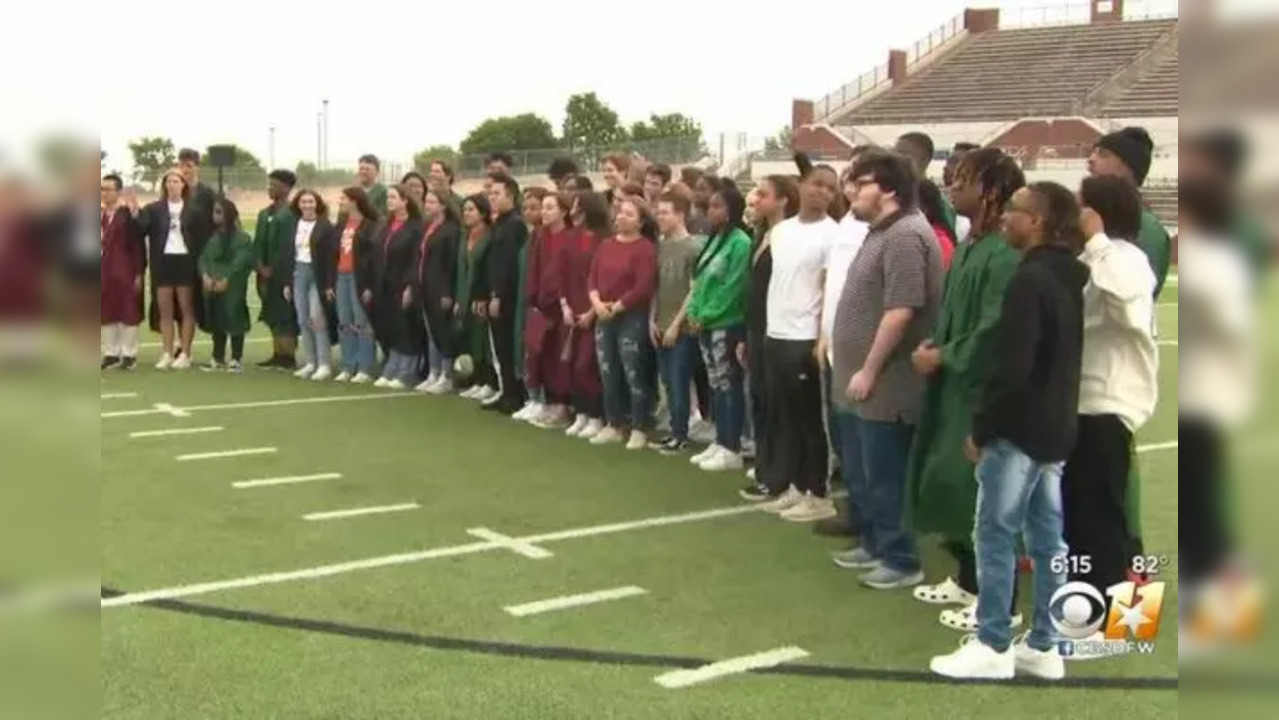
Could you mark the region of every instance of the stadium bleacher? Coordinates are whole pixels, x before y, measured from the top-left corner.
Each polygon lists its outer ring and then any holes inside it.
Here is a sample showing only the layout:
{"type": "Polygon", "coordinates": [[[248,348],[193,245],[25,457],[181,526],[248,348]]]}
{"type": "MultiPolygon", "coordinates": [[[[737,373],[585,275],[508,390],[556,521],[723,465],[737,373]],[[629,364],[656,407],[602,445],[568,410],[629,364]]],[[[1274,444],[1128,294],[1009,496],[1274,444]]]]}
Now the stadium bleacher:
{"type": "Polygon", "coordinates": [[[1173,43],[1164,56],[1156,62],[1134,83],[1105,105],[1098,114],[1102,117],[1176,116],[1179,110],[1179,88],[1180,84],[1178,43],[1173,43]]]}

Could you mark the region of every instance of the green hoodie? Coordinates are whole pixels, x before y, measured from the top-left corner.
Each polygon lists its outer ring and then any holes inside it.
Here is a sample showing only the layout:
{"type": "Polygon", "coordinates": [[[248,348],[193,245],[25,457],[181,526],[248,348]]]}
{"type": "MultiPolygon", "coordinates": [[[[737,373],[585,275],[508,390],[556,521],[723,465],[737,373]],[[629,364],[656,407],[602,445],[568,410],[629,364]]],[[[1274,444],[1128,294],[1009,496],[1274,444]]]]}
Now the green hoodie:
{"type": "Polygon", "coordinates": [[[745,323],[746,287],[748,281],[752,243],[750,238],[741,228],[734,228],[726,235],[720,234],[709,240],[698,259],[694,275],[693,294],[687,314],[690,319],[705,329],[720,329],[745,323]]]}

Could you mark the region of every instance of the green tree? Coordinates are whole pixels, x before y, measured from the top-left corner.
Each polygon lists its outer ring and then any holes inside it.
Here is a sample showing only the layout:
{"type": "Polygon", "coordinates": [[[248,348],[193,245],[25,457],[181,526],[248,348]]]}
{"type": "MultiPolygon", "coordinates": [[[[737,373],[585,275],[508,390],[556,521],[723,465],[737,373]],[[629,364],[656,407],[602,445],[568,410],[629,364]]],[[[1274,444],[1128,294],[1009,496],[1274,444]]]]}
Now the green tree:
{"type": "Polygon", "coordinates": [[[618,143],[627,139],[626,129],[621,125],[617,113],[605,103],[593,92],[571,95],[566,104],[562,131],[563,143],[570,149],[605,146],[618,143]]]}
{"type": "Polygon", "coordinates": [[[700,138],[702,134],[702,127],[697,121],[681,113],[667,113],[665,114],[651,114],[648,121],[636,121],[631,127],[630,133],[633,140],[638,142],[661,139],[678,138],[700,138]]]}
{"type": "Polygon", "coordinates": [[[765,150],[774,152],[781,151],[790,151],[793,147],[793,139],[792,130],[789,126],[785,126],[778,131],[776,135],[765,140],[765,150]]]}
{"type": "Polygon", "coordinates": [[[518,115],[490,118],[475,127],[459,145],[459,149],[462,154],[477,154],[498,151],[527,150],[553,148],[558,145],[551,124],[545,119],[530,112],[518,115]]]}
{"type": "MultiPolygon", "coordinates": [[[[262,162],[250,151],[240,146],[229,144],[234,150],[234,159],[233,164],[224,170],[224,183],[226,187],[255,188],[265,187],[267,172],[262,162]]],[[[217,178],[217,169],[209,161],[209,147],[201,156],[202,177],[206,183],[212,181],[217,178]]]]}
{"type": "Polygon", "coordinates": [[[457,151],[450,145],[437,144],[426,148],[415,154],[413,160],[414,168],[420,173],[425,174],[429,172],[431,161],[440,160],[456,166],[457,151]]]}
{"type": "Polygon", "coordinates": [[[153,136],[140,138],[130,143],[128,147],[132,156],[134,168],[133,181],[142,183],[154,191],[160,176],[165,170],[176,164],[176,147],[170,138],[153,136]]]}
{"type": "Polygon", "coordinates": [[[324,170],[319,170],[314,162],[300,161],[294,171],[298,178],[299,187],[317,188],[330,187],[344,187],[355,183],[354,175],[351,171],[339,168],[332,168],[324,170]]]}

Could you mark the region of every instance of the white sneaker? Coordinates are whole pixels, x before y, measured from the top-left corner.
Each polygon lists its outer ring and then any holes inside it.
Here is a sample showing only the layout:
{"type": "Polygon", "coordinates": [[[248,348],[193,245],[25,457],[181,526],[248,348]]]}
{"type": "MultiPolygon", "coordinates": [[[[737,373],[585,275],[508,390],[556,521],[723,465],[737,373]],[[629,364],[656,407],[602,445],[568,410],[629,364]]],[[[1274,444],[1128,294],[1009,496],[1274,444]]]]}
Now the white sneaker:
{"type": "Polygon", "coordinates": [[[311,376],[310,379],[314,381],[320,382],[329,380],[332,376],[332,369],[327,365],[320,365],[311,376]]]}
{"type": "MultiPolygon", "coordinates": [[[[939,615],[939,622],[946,627],[968,633],[976,632],[978,624],[976,615],[977,603],[975,597],[971,603],[957,610],[943,610],[939,615]]],[[[1010,626],[1016,628],[1022,625],[1024,619],[1022,613],[1016,613],[1011,617],[1010,626]]]]}
{"type": "Polygon", "coordinates": [[[495,402],[501,397],[501,392],[495,388],[488,386],[484,386],[480,392],[473,398],[478,400],[485,405],[495,402]]]}
{"type": "Polygon", "coordinates": [[[567,408],[561,405],[553,405],[549,406],[544,406],[543,412],[537,416],[530,419],[530,423],[537,427],[545,429],[561,429],[570,426],[567,408]]]}
{"type": "Polygon", "coordinates": [[[352,376],[349,372],[344,370],[337,375],[333,378],[334,382],[341,383],[346,383],[352,381],[352,376]]]}
{"type": "Polygon", "coordinates": [[[169,353],[164,353],[154,367],[158,370],[169,370],[172,366],[174,361],[172,357],[169,353]]]}
{"type": "Polygon", "coordinates": [[[373,381],[372,376],[362,372],[360,372],[350,379],[351,384],[367,384],[373,381]]]}
{"type": "Polygon", "coordinates": [[[1055,648],[1050,650],[1037,650],[1027,644],[1028,633],[1022,635],[1015,641],[1012,649],[1014,657],[1015,674],[1029,676],[1047,680],[1059,680],[1065,677],[1065,664],[1063,658],[1055,648]]]}
{"type": "Polygon", "coordinates": [[[427,391],[435,395],[442,395],[451,394],[454,390],[454,383],[450,378],[444,375],[440,375],[438,382],[427,391]]]}
{"type": "Polygon", "coordinates": [[[964,637],[959,649],[952,653],[932,658],[929,668],[936,674],[958,679],[1012,679],[1015,673],[1015,661],[1012,647],[1001,653],[981,642],[974,635],[964,637]]]}
{"type": "Polygon", "coordinates": [[[190,368],[192,363],[190,355],[185,353],[180,354],[174,359],[171,368],[177,370],[185,370],[190,368]]]}
{"type": "Polygon", "coordinates": [[[429,388],[437,384],[441,376],[437,370],[432,370],[419,386],[420,387],[426,386],[423,392],[429,392],[429,388]]]}
{"type": "Polygon", "coordinates": [[[518,411],[511,416],[515,420],[527,422],[531,421],[539,417],[544,410],[544,406],[540,403],[530,400],[518,411]]]}
{"type": "Polygon", "coordinates": [[[710,472],[739,471],[744,467],[744,462],[740,454],[736,453],[724,448],[720,447],[716,453],[697,465],[701,470],[710,472]]]}
{"type": "Polygon", "coordinates": [[[645,433],[637,430],[632,430],[625,448],[628,450],[639,450],[647,448],[648,444],[648,439],[645,433]]]}
{"type": "Polygon", "coordinates": [[[585,426],[578,432],[577,437],[581,439],[592,440],[604,430],[604,425],[602,420],[597,418],[589,418],[585,426]]]}
{"type": "Polygon", "coordinates": [[[468,399],[472,399],[478,391],[479,386],[471,386],[459,393],[460,397],[468,399]]]}
{"type": "Polygon", "coordinates": [[[294,377],[305,379],[309,378],[316,370],[316,366],[312,363],[308,363],[293,373],[294,377]]]}
{"type": "Polygon", "coordinates": [[[611,444],[621,442],[623,438],[620,432],[611,426],[605,426],[597,433],[591,437],[590,443],[594,445],[600,445],[611,444]]]}
{"type": "Polygon", "coordinates": [[[422,393],[429,393],[434,384],[434,379],[430,378],[424,380],[413,388],[415,392],[422,393]]]}
{"type": "Polygon", "coordinates": [[[574,422],[565,430],[565,435],[569,437],[577,437],[585,428],[589,420],[587,416],[582,413],[578,413],[575,418],[574,422]]]}
{"type": "Polygon", "coordinates": [[[804,499],[804,495],[801,493],[792,485],[787,488],[782,494],[775,499],[760,506],[764,511],[779,514],[799,504],[804,499]]]}
{"type": "Polygon", "coordinates": [[[914,588],[913,593],[915,599],[925,603],[936,605],[961,605],[965,606],[975,603],[977,599],[976,595],[966,591],[948,576],[944,581],[935,585],[921,585],[914,588]]]}
{"type": "Polygon", "coordinates": [[[751,467],[746,473],[747,478],[752,481],[756,481],[756,471],[755,467],[751,467]]]}
{"type": "Polygon", "coordinates": [[[408,390],[408,386],[405,383],[398,379],[394,379],[386,382],[383,386],[386,389],[400,391],[408,390]]]}
{"type": "Polygon", "coordinates": [[[385,388],[391,382],[389,378],[379,377],[373,382],[373,386],[377,388],[385,388]]]}
{"type": "Polygon", "coordinates": [[[701,443],[713,444],[715,440],[715,426],[711,423],[700,418],[691,424],[689,435],[691,440],[701,443]]]}
{"type": "Polygon", "coordinates": [[[694,455],[690,459],[690,464],[699,465],[717,455],[723,448],[715,444],[711,444],[702,451],[694,455]]]}
{"type": "Polygon", "coordinates": [[[838,514],[831,499],[807,494],[801,502],[780,513],[780,517],[791,522],[813,522],[828,518],[834,517],[838,514]]]}
{"type": "Polygon", "coordinates": [[[494,389],[489,395],[480,398],[481,405],[485,407],[493,406],[499,403],[503,397],[501,391],[494,389]]]}

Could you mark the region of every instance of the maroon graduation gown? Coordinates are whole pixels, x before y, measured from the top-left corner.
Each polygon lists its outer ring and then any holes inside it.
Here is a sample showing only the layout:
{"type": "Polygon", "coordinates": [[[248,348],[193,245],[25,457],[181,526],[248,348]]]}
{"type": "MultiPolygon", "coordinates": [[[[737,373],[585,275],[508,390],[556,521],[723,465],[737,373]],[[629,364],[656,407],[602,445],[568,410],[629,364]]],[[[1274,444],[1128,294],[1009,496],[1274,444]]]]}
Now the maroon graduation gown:
{"type": "Polygon", "coordinates": [[[135,289],[135,279],[144,273],[146,265],[144,245],[133,224],[127,209],[119,208],[113,214],[103,213],[101,219],[102,256],[101,261],[101,323],[105,325],[118,323],[131,326],[141,325],[143,317],[143,294],[135,289]]]}

